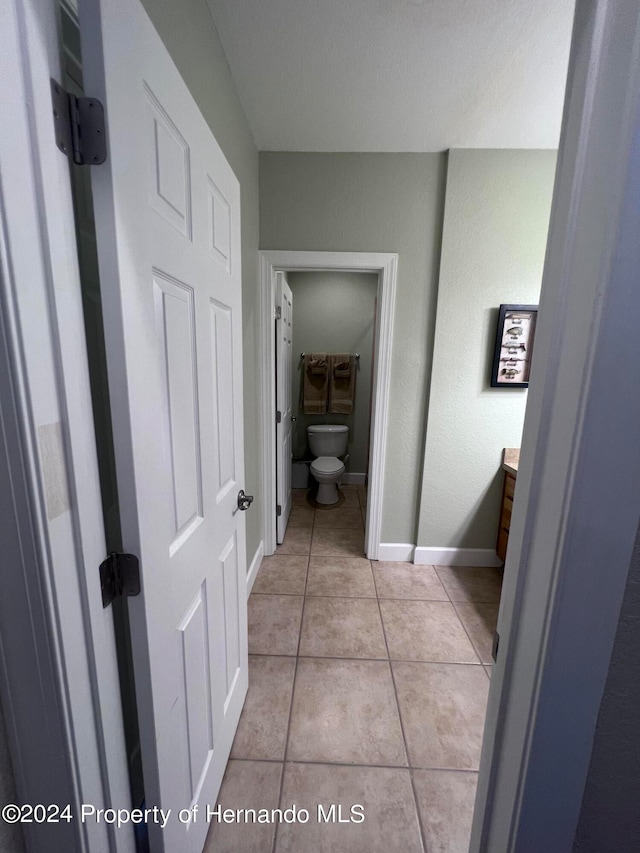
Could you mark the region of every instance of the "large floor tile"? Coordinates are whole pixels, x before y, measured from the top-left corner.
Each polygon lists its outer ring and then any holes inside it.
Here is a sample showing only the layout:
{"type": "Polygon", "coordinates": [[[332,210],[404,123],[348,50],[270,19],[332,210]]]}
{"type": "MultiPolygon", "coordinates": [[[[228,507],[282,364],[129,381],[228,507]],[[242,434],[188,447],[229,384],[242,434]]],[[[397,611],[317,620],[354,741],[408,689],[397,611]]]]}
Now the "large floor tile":
{"type": "Polygon", "coordinates": [[[338,487],[341,498],[341,505],[344,509],[349,508],[357,509],[360,505],[359,497],[357,489],[349,486],[338,487]]]}
{"type": "Polygon", "coordinates": [[[342,529],[331,529],[315,528],[311,545],[311,554],[315,556],[331,556],[364,557],[364,530],[342,529]]]}
{"type": "Polygon", "coordinates": [[[428,851],[438,851],[438,853],[468,853],[477,781],[477,772],[417,770],[413,772],[414,784],[428,851]]]}
{"type": "MultiPolygon", "coordinates": [[[[381,661],[365,661],[300,658],[298,664],[294,693],[287,758],[291,760],[406,766],[406,757],[389,664],[381,661]]],[[[484,682],[488,688],[486,676],[482,674],[484,682]]]]}
{"type": "Polygon", "coordinates": [[[377,600],[369,598],[308,597],[305,602],[299,652],[300,655],[315,657],[375,658],[387,658],[387,650],[377,600]]]}
{"type": "Polygon", "coordinates": [[[408,770],[372,767],[355,767],[286,763],[281,804],[282,809],[294,804],[309,811],[310,817],[308,824],[279,824],[277,834],[276,853],[301,853],[306,850],[320,853],[422,853],[422,845],[413,794],[408,770]],[[357,804],[363,806],[363,812],[354,811],[354,817],[364,812],[364,821],[360,823],[323,822],[318,820],[318,804],[328,813],[331,805],[341,806],[343,819],[351,817],[351,807],[357,804]]]}
{"type": "Polygon", "coordinates": [[[288,522],[288,526],[293,527],[312,527],[314,522],[315,514],[315,509],[307,504],[293,503],[291,509],[288,522]]]}
{"type": "Polygon", "coordinates": [[[274,554],[276,555],[264,557],[253,587],[252,593],[290,594],[304,595],[308,561],[308,555],[296,555],[274,554]]]}
{"type": "Polygon", "coordinates": [[[373,561],[373,568],[377,591],[379,598],[400,599],[418,599],[448,601],[448,596],[433,566],[418,566],[411,563],[399,562],[373,561]]]}
{"type": "Polygon", "coordinates": [[[477,770],[479,765],[489,681],[481,666],[448,664],[392,662],[398,700],[406,738],[410,764],[414,767],[429,768],[477,770]]]}
{"type": "Polygon", "coordinates": [[[362,597],[372,597],[376,595],[370,561],[365,558],[318,557],[312,556],[309,562],[309,568],[306,591],[307,595],[362,597]]]}
{"type": "Polygon", "coordinates": [[[332,528],[337,529],[346,528],[362,530],[363,526],[361,511],[359,507],[345,507],[344,505],[334,510],[316,510],[315,521],[315,525],[316,529],[323,528],[332,528]]]}
{"type": "Polygon", "coordinates": [[[473,602],[456,602],[455,606],[457,613],[473,643],[479,656],[483,663],[492,664],[492,651],[494,634],[496,629],[499,605],[497,604],[473,602]]]}
{"type": "MultiPolygon", "coordinates": [[[[271,762],[239,761],[232,760],[228,762],[218,801],[222,809],[268,809],[277,808],[282,768],[282,764],[271,762]]],[[[205,845],[203,853],[270,853],[272,848],[275,825],[248,822],[228,823],[212,821],[205,845]]]]}
{"type": "Polygon", "coordinates": [[[468,663],[479,663],[476,653],[451,603],[442,601],[381,600],[380,605],[389,652],[390,659],[468,663]]]}
{"type": "Polygon", "coordinates": [[[231,752],[231,758],[283,760],[284,755],[295,669],[295,657],[258,656],[249,656],[249,688],[231,752]]]}
{"type": "Polygon", "coordinates": [[[308,489],[292,489],[291,492],[292,505],[297,506],[310,507],[308,500],[308,489]]]}
{"type": "Polygon", "coordinates": [[[436,571],[452,601],[462,601],[499,602],[502,583],[502,573],[500,569],[480,567],[464,567],[436,566],[436,571]]]}
{"type": "Polygon", "coordinates": [[[249,654],[296,655],[302,611],[303,596],[282,595],[253,594],[249,596],[248,615],[249,654]]]}
{"type": "Polygon", "coordinates": [[[312,529],[309,527],[289,527],[285,534],[283,543],[277,545],[276,552],[278,554],[309,555],[312,529]]]}

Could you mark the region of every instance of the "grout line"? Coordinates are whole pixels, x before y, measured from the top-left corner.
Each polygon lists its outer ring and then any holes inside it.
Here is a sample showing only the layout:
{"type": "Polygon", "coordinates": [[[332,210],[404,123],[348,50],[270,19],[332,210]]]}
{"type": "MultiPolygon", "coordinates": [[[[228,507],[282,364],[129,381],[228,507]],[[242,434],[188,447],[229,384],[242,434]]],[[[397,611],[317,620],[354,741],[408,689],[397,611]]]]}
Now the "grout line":
{"type": "MultiPolygon", "coordinates": [[[[305,578],[303,597],[303,604],[301,613],[297,648],[296,652],[291,695],[285,740],[285,746],[283,758],[283,766],[277,803],[278,807],[281,804],[284,786],[285,766],[289,749],[289,744],[292,714],[297,678],[297,672],[302,631],[306,598],[306,592],[311,554],[309,553],[307,561],[307,567],[305,578]]],[[[279,826],[276,822],[273,838],[272,853],[276,853],[279,826]]],[[[311,535],[310,544],[312,541],[315,528],[315,520],[316,512],[314,512],[314,518],[311,530],[311,535]]]]}
{"type": "Polygon", "coordinates": [[[352,655],[346,656],[314,654],[296,654],[270,653],[251,652],[249,657],[285,657],[287,658],[298,657],[302,659],[320,659],[325,660],[348,661],[361,663],[369,661],[374,662],[382,662],[403,663],[420,664],[442,666],[458,666],[485,667],[490,665],[477,662],[430,660],[422,660],[370,657],[355,657],[352,655]]]}
{"type": "Polygon", "coordinates": [[[468,768],[442,767],[443,766],[384,764],[372,764],[345,762],[313,759],[277,759],[246,757],[235,757],[228,760],[232,761],[236,761],[281,764],[307,764],[321,766],[384,769],[404,770],[409,772],[425,770],[427,771],[442,772],[478,773],[480,769],[468,768]]]}
{"type": "MultiPolygon", "coordinates": [[[[407,765],[410,765],[409,753],[406,734],[402,718],[393,669],[391,665],[391,661],[385,626],[380,606],[380,602],[377,592],[377,586],[373,566],[371,566],[378,607],[379,616],[382,627],[387,653],[389,660],[388,664],[391,676],[392,684],[404,747],[407,765]]],[[[413,777],[410,772],[410,779],[414,802],[414,806],[423,850],[428,853],[426,841],[426,836],[418,804],[418,800],[413,777]]]]}
{"type": "MultiPolygon", "coordinates": [[[[304,597],[304,593],[300,592],[294,592],[296,593],[288,592],[252,592],[251,595],[262,596],[267,596],[265,595],[274,596],[302,597],[304,597]]],[[[296,555],[299,556],[306,556],[304,555],[296,555]]]]}

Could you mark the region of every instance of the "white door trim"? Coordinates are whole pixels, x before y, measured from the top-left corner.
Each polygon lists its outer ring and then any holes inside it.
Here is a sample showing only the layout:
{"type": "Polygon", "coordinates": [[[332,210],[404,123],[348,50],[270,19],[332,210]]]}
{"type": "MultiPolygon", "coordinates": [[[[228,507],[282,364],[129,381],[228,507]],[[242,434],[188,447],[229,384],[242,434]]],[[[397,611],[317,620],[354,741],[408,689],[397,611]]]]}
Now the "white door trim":
{"type": "Polygon", "coordinates": [[[369,559],[378,559],[381,538],[385,453],[387,436],[391,365],[391,346],[394,316],[398,255],[393,253],[367,253],[296,251],[260,251],[260,336],[263,437],[263,493],[262,498],[265,555],[274,554],[276,545],[275,374],[275,349],[272,331],[275,306],[275,274],[279,271],[344,271],[378,273],[378,294],[376,324],[376,351],[371,426],[371,441],[365,551],[369,559]]]}
{"type": "Polygon", "coordinates": [[[637,288],[640,251],[640,6],[611,0],[583,0],[577,4],[565,110],[529,394],[498,625],[501,641],[491,684],[470,852],[572,850],[590,761],[592,745],[640,515],[640,365],[637,350],[640,311],[637,288]]]}

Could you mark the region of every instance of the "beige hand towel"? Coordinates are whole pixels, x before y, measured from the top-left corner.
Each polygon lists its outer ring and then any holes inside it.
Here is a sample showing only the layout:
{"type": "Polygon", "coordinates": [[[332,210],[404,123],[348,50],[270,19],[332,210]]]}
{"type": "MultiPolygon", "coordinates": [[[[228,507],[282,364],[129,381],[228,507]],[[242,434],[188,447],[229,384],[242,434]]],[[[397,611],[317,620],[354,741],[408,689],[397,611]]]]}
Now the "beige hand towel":
{"type": "Polygon", "coordinates": [[[329,387],[329,365],[326,353],[309,353],[305,355],[303,366],[302,397],[302,409],[305,414],[325,414],[328,409],[329,387]]]}
{"type": "Polygon", "coordinates": [[[330,371],[329,413],[349,414],[353,412],[355,396],[355,359],[347,352],[346,354],[334,354],[329,357],[330,371]]]}

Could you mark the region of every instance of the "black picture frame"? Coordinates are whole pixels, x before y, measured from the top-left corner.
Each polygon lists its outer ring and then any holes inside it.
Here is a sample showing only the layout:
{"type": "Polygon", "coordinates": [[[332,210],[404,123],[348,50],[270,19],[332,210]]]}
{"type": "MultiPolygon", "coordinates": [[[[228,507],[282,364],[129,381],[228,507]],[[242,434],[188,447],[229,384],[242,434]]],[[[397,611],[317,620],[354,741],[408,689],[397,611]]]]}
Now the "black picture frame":
{"type": "Polygon", "coordinates": [[[538,305],[500,304],[491,377],[491,388],[528,388],[531,360],[534,343],[538,309],[538,305]],[[513,334],[508,333],[513,329],[513,334]]]}

